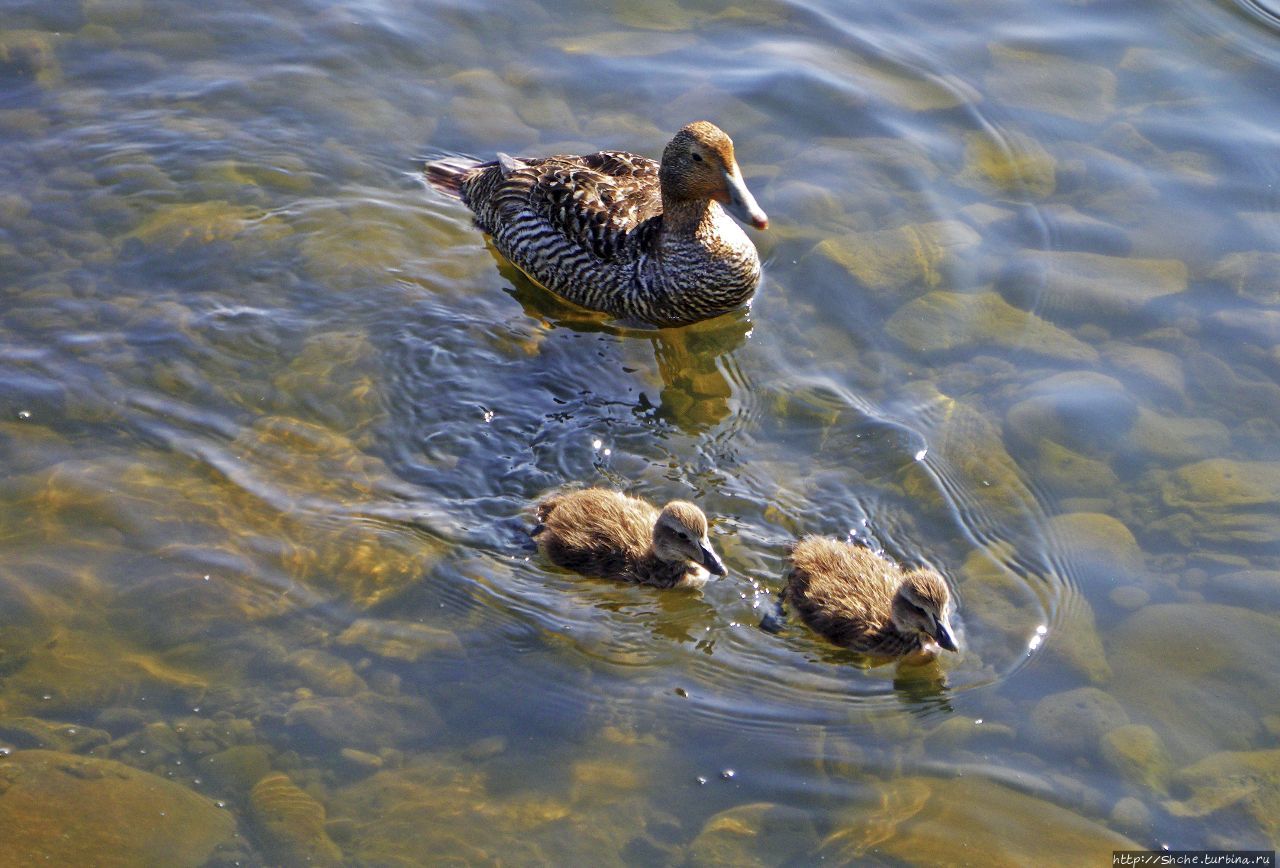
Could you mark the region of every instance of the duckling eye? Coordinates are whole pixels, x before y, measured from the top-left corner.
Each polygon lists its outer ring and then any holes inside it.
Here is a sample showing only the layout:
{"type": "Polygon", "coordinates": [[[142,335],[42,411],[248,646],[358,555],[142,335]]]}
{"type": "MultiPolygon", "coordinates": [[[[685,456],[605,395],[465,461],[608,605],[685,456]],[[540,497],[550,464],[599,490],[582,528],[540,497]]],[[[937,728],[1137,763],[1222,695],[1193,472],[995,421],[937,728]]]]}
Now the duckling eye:
{"type": "Polygon", "coordinates": [[[696,162],[702,162],[703,158],[700,154],[696,152],[691,152],[691,159],[696,162]]]}

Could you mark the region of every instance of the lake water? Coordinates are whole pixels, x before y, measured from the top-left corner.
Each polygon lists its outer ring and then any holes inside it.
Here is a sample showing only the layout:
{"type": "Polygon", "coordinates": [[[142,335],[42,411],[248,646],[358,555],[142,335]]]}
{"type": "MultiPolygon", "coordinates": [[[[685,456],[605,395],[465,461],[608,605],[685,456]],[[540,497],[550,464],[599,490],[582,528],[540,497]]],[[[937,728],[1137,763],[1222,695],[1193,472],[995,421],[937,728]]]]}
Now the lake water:
{"type": "Polygon", "coordinates": [[[1272,0],[877,2],[726,0],[507,2],[0,0],[0,836],[13,864],[698,864],[1106,864],[1116,848],[1276,848],[1280,829],[1280,9],[1272,0]],[[756,234],[766,276],[751,308],[678,330],[631,329],[554,299],[496,256],[460,204],[423,187],[423,158],[624,149],[657,156],[676,128],[703,117],[725,128],[771,228],[756,234]],[[933,564],[956,590],[964,651],[921,669],[869,668],[792,620],[780,635],[758,628],[781,584],[787,544],[805,532],[859,539],[901,562],[933,564]],[[609,485],[656,500],[691,498],[705,508],[730,575],[695,593],[620,586],[551,569],[528,545],[530,505],[560,486],[609,485]]]}

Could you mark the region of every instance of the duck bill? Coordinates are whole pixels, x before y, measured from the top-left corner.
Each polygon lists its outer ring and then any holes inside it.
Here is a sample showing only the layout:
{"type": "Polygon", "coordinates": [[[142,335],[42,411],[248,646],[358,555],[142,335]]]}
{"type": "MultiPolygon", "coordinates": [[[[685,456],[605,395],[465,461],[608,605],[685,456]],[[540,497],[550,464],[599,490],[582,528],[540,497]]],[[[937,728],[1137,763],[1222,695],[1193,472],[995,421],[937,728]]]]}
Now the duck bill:
{"type": "Polygon", "coordinates": [[[722,562],[716,554],[707,543],[703,543],[700,547],[700,562],[712,575],[723,576],[727,575],[727,571],[722,562]]]}
{"type": "Polygon", "coordinates": [[[761,230],[766,229],[768,225],[767,215],[758,205],[735,166],[724,175],[727,192],[726,199],[720,200],[728,212],[742,222],[761,230]]]}
{"type": "Polygon", "coordinates": [[[955,652],[959,650],[953,634],[949,625],[946,621],[938,621],[937,628],[934,638],[940,647],[948,651],[955,652]]]}

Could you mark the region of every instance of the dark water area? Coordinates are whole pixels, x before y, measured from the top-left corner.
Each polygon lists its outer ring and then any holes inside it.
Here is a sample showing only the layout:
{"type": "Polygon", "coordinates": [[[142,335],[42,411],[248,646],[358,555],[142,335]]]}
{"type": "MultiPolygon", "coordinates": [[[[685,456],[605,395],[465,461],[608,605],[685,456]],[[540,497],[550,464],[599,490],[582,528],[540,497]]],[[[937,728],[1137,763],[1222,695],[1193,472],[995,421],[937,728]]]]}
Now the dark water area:
{"type": "Polygon", "coordinates": [[[553,864],[1103,864],[1117,848],[1275,848],[1280,834],[1280,8],[1273,2],[928,2],[310,3],[0,0],[0,835],[14,864],[553,864]],[[629,150],[657,157],[676,128],[703,117],[725,128],[771,228],[753,235],[766,275],[750,308],[680,329],[644,330],[581,310],[534,285],[492,250],[464,207],[421,183],[424,157],[629,150]],[[954,589],[964,650],[929,667],[870,667],[791,620],[779,635],[758,627],[781,586],[787,544],[808,532],[860,540],[900,562],[935,566],[954,589]],[[696,592],[621,586],[553,569],[529,545],[530,506],[553,489],[590,484],[701,504],[730,575],[696,592]]]}

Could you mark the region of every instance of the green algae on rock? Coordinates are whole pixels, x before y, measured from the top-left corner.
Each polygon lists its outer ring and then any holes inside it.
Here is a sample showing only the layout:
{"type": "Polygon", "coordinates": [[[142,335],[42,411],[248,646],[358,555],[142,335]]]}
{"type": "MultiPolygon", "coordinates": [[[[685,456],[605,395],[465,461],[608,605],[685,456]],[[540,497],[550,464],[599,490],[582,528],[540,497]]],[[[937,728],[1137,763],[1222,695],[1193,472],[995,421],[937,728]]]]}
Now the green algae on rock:
{"type": "Polygon", "coordinates": [[[998,429],[976,408],[941,393],[931,383],[917,382],[908,385],[907,392],[923,407],[929,407],[924,416],[931,422],[922,432],[926,435],[928,467],[923,464],[924,455],[904,465],[900,471],[904,490],[913,498],[931,506],[943,506],[955,494],[943,492],[932,467],[940,466],[949,486],[960,486],[971,501],[966,507],[988,519],[996,515],[1007,530],[1025,521],[1034,508],[1034,496],[1026,484],[1020,469],[1005,449],[998,429]]]}
{"type": "Polygon", "coordinates": [[[914,351],[932,354],[955,353],[993,346],[1016,352],[1024,352],[1069,362],[1095,363],[1099,356],[1095,349],[1036,315],[1013,307],[994,292],[966,293],[935,291],[904,304],[886,322],[885,331],[914,351]]]}
{"type": "Polygon", "coordinates": [[[838,238],[830,238],[819,243],[810,254],[826,258],[843,268],[863,286],[876,293],[887,296],[909,287],[932,288],[941,284],[946,270],[958,264],[968,253],[979,245],[981,238],[976,231],[963,222],[953,220],[903,226],[898,228],[848,234],[838,238]]]}
{"type": "Polygon", "coordinates": [[[803,862],[811,853],[816,832],[807,812],[798,808],[768,803],[753,803],[733,807],[718,813],[708,819],[688,849],[688,863],[699,868],[715,866],[752,868],[783,865],[803,862]]]}
{"type": "Polygon", "coordinates": [[[1192,418],[1164,415],[1140,407],[1138,415],[1130,435],[1134,448],[1139,456],[1163,462],[1181,464],[1218,456],[1224,453],[1230,445],[1231,435],[1226,425],[1213,418],[1192,418]]]}
{"type": "Polygon", "coordinates": [[[1234,846],[1275,847],[1280,838],[1280,749],[1252,751],[1225,751],[1212,754],[1173,775],[1173,784],[1177,791],[1186,794],[1185,798],[1163,802],[1164,806],[1172,815],[1180,817],[1212,817],[1216,827],[1223,830],[1223,839],[1230,839],[1234,846]]]}
{"type": "Polygon", "coordinates": [[[1102,754],[1107,763],[1123,778],[1136,785],[1161,795],[1167,794],[1167,787],[1172,768],[1172,764],[1162,740],[1152,727],[1139,724],[1129,724],[1113,728],[1102,737],[1102,754]]]}
{"type": "Polygon", "coordinates": [[[323,805],[296,785],[287,775],[278,772],[267,775],[256,783],[249,795],[249,814],[269,856],[281,865],[298,865],[337,866],[343,864],[342,853],[325,830],[326,813],[323,805]]]}
{"type": "Polygon", "coordinates": [[[125,237],[169,249],[175,249],[187,242],[204,244],[235,239],[242,235],[249,235],[258,240],[271,241],[290,234],[291,230],[283,221],[252,207],[235,205],[225,201],[210,201],[161,207],[144,220],[140,225],[125,237]]]}
{"type": "Polygon", "coordinates": [[[1280,525],[1274,518],[1280,511],[1280,462],[1236,461],[1224,458],[1211,458],[1181,467],[1163,477],[1159,485],[1160,498],[1167,508],[1189,514],[1196,522],[1190,532],[1196,539],[1213,543],[1273,544],[1280,541],[1280,525]]]}
{"type": "Polygon", "coordinates": [[[1053,803],[971,774],[953,779],[906,776],[879,786],[872,802],[853,811],[821,844],[817,856],[833,865],[862,864],[873,856],[917,864],[969,864],[1014,868],[1032,864],[1093,864],[1110,859],[1114,850],[1139,849],[1138,844],[1095,821],[1053,803]]]}
{"type": "Polygon", "coordinates": [[[1041,200],[1053,195],[1056,182],[1055,175],[1056,161],[1039,142],[1023,134],[1005,130],[998,137],[985,131],[969,133],[966,137],[964,168],[956,178],[959,184],[1023,199],[1041,200]]]}
{"type": "Polygon", "coordinates": [[[1108,463],[1078,453],[1045,437],[1038,444],[1035,467],[1035,478],[1043,482],[1048,492],[1058,497],[1095,497],[1112,498],[1120,484],[1118,476],[1108,463]]]}
{"type": "Polygon", "coordinates": [[[0,757],[0,838],[7,858],[26,864],[129,866],[142,865],[199,866],[214,856],[220,847],[233,848],[237,830],[232,816],[209,800],[173,782],[114,761],[41,750],[20,750],[0,757]]]}

